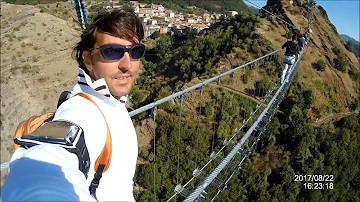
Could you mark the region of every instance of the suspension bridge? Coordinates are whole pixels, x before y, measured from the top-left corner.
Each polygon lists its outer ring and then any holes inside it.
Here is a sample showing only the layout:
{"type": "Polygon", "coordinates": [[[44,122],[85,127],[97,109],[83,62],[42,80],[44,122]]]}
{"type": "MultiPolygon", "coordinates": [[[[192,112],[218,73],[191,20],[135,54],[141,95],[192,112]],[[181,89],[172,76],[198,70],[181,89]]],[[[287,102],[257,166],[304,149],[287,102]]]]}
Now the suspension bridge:
{"type": "MultiPolygon", "coordinates": [[[[166,201],[177,201],[182,200],[187,202],[200,201],[213,201],[230,186],[230,181],[233,176],[239,174],[245,161],[251,154],[261,139],[266,133],[267,128],[289,88],[299,67],[302,57],[300,54],[286,78],[287,82],[281,83],[277,81],[273,83],[269,91],[255,91],[253,96],[261,99],[250,113],[244,113],[242,123],[238,126],[230,137],[222,140],[223,143],[220,149],[214,149],[214,137],[215,131],[212,137],[212,152],[207,161],[203,162],[196,162],[196,167],[192,173],[188,173],[187,177],[187,181],[180,183],[177,172],[176,182],[173,186],[173,194],[166,201]],[[208,194],[210,188],[214,194],[208,194]]],[[[160,136],[163,134],[157,134],[156,129],[157,125],[158,107],[166,103],[179,99],[179,111],[178,115],[181,123],[182,109],[188,93],[199,92],[201,98],[203,96],[205,88],[215,84],[220,88],[222,87],[222,81],[227,76],[236,81],[236,75],[242,74],[246,71],[251,71],[261,65],[266,65],[270,64],[275,65],[281,65],[280,59],[281,49],[272,52],[247,63],[215,76],[209,79],[142,107],[128,113],[133,118],[144,112],[151,114],[151,118],[154,123],[153,132],[153,172],[154,180],[153,184],[154,200],[157,201],[155,176],[160,174],[156,168],[156,164],[159,160],[156,157],[156,135],[160,136]]],[[[79,9],[78,16],[81,23],[87,22],[86,14],[83,3],[75,0],[73,5],[79,9]]],[[[309,27],[311,24],[312,15],[314,5],[312,4],[309,15],[309,27]]],[[[180,168],[179,151],[177,147],[178,152],[176,166],[178,170],[180,168]]],[[[1,170],[9,168],[9,162],[1,164],[1,170]]],[[[292,25],[283,20],[287,28],[292,25]]],[[[277,66],[276,69],[282,69],[282,66],[277,66]]],[[[226,88],[221,89],[226,90],[226,88]]]]}

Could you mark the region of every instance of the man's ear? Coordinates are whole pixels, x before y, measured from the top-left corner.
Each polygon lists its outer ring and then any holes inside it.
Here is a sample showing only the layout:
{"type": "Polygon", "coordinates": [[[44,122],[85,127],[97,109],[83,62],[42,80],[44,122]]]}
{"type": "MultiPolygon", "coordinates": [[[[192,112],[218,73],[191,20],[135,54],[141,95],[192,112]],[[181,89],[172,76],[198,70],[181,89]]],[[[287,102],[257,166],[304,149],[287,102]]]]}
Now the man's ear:
{"type": "Polygon", "coordinates": [[[90,51],[83,51],[82,55],[83,61],[85,65],[89,72],[91,72],[93,69],[93,67],[91,59],[90,51]]]}

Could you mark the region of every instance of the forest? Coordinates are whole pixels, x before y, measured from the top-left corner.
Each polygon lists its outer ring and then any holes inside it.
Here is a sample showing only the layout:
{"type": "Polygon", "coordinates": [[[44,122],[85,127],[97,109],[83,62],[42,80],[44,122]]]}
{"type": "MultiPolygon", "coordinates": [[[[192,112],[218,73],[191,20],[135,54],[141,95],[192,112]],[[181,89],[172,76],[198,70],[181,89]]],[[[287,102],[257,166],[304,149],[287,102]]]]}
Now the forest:
{"type": "MultiPolygon", "coordinates": [[[[328,125],[314,127],[310,121],[309,110],[315,98],[311,89],[303,89],[296,76],[291,86],[277,113],[272,120],[265,134],[250,157],[243,166],[240,172],[232,178],[227,189],[218,196],[218,201],[359,201],[360,191],[360,149],[360,115],[347,117],[328,125]],[[334,179],[320,190],[309,189],[305,182],[295,181],[296,175],[332,175],[334,179]]],[[[209,88],[206,92],[209,98],[197,105],[195,111],[184,111],[177,100],[159,106],[156,119],[156,161],[154,161],[153,145],[149,148],[141,148],[139,155],[145,163],[138,165],[135,181],[142,189],[135,192],[137,201],[154,201],[154,191],[158,201],[165,201],[173,195],[175,185],[187,183],[193,170],[201,166],[199,162],[207,162],[212,151],[217,150],[222,146],[222,141],[230,137],[237,126],[254,110],[256,103],[245,98],[222,89],[214,89],[209,88]],[[154,178],[154,162],[156,166],[156,174],[154,178]]],[[[213,66],[225,55],[232,52],[234,47],[241,47],[238,57],[244,57],[244,61],[270,53],[274,49],[268,42],[252,32],[259,20],[259,15],[242,13],[233,18],[228,18],[214,25],[208,30],[195,35],[189,35],[183,44],[174,44],[174,38],[169,35],[162,35],[157,39],[155,48],[147,51],[154,53],[143,60],[144,68],[132,97],[134,108],[170,95],[174,90],[179,89],[187,82],[197,77],[209,77],[218,74],[213,66]],[[160,83],[155,78],[160,75],[165,77],[166,82],[160,83]]],[[[135,124],[152,114],[142,113],[133,118],[135,124]]],[[[256,67],[279,66],[278,61],[269,61],[267,65],[256,67]]],[[[276,69],[265,71],[272,78],[277,76],[276,69]]],[[[269,83],[262,83],[254,87],[268,89],[269,83]]],[[[216,190],[210,190],[205,198],[213,195],[216,190]]],[[[189,187],[194,188],[200,183],[195,181],[189,187]]],[[[239,79],[246,79],[245,74],[239,79]]],[[[178,201],[184,198],[178,197],[178,201]]]]}
{"type": "Polygon", "coordinates": [[[249,61],[255,57],[259,57],[275,50],[271,44],[253,32],[255,24],[259,21],[259,16],[246,13],[241,13],[241,15],[237,15],[233,18],[228,18],[211,26],[210,28],[199,33],[191,32],[187,36],[186,40],[179,44],[174,43],[177,39],[169,34],[161,35],[156,41],[156,47],[147,51],[147,54],[142,62],[145,71],[140,74],[133,92],[132,101],[133,109],[151,102],[155,99],[154,95],[162,94],[161,98],[170,95],[173,90],[179,89],[187,82],[199,76],[214,76],[219,73],[214,66],[218,63],[221,58],[226,57],[227,54],[232,53],[244,61],[249,61]],[[157,81],[156,76],[163,76],[166,81],[165,84],[157,81]],[[234,47],[239,47],[241,50],[234,51],[234,47]]]}

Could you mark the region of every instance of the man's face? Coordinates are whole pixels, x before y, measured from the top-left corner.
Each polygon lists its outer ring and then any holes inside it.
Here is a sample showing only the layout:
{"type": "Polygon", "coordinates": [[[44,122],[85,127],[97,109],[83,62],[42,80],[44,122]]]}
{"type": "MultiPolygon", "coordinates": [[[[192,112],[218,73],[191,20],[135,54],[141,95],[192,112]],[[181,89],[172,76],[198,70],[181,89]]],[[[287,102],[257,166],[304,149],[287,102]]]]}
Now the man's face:
{"type": "MultiPolygon", "coordinates": [[[[118,99],[122,96],[129,94],[136,79],[140,64],[140,60],[135,60],[131,58],[128,52],[125,52],[124,56],[118,61],[108,60],[104,59],[101,54],[100,49],[95,49],[91,51],[91,55],[89,56],[89,51],[84,51],[83,56],[86,67],[89,71],[90,77],[95,80],[99,79],[104,78],[108,86],[111,93],[114,97],[118,99]]],[[[112,36],[103,32],[97,31],[96,36],[96,42],[94,47],[101,46],[107,44],[117,44],[125,46],[129,46],[133,44],[130,41],[112,36]]],[[[138,41],[135,37],[135,42],[138,43],[138,41]]]]}

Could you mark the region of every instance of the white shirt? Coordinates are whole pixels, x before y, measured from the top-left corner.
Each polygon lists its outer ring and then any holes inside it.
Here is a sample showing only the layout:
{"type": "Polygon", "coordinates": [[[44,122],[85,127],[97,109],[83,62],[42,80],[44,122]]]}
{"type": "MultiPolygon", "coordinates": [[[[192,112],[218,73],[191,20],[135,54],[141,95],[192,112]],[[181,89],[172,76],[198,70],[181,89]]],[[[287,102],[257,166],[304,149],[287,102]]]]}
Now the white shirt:
{"type": "MultiPolygon", "coordinates": [[[[104,79],[100,79],[94,82],[91,79],[83,70],[79,68],[78,83],[74,87],[71,93],[74,95],[80,92],[84,92],[90,95],[100,108],[106,119],[110,129],[112,141],[112,155],[110,167],[102,176],[99,186],[96,191],[96,196],[99,201],[134,201],[133,192],[133,180],[135,172],[138,149],[137,138],[134,127],[127,110],[125,106],[126,97],[120,98],[120,101],[111,96],[110,92],[104,79]]],[[[87,180],[89,187],[95,172],[94,168],[95,162],[103,149],[106,139],[106,125],[103,117],[97,107],[89,101],[79,96],[75,96],[62,104],[57,110],[53,120],[59,120],[63,119],[71,121],[79,125],[84,131],[86,144],[89,151],[91,164],[87,180]]]]}
{"type": "MultiPolygon", "coordinates": [[[[111,163],[109,169],[103,174],[96,192],[97,199],[100,201],[134,201],[133,192],[133,180],[135,172],[138,149],[137,138],[134,127],[127,110],[125,107],[126,97],[120,98],[120,101],[112,97],[104,79],[100,79],[94,82],[92,82],[90,77],[81,69],[79,69],[78,82],[74,87],[71,93],[73,95],[79,92],[84,92],[90,95],[100,108],[105,117],[110,129],[112,141],[112,154],[111,163]]],[[[67,120],[76,123],[84,130],[85,140],[90,156],[91,164],[85,189],[88,190],[90,184],[95,172],[94,165],[104,146],[107,134],[105,121],[99,109],[91,102],[79,96],[75,96],[63,103],[56,112],[53,120],[67,120]]],[[[11,170],[12,162],[20,157],[24,151],[18,149],[14,154],[10,162],[10,174],[16,176],[21,174],[11,170]]],[[[71,159],[62,158],[57,164],[61,167],[67,167],[69,163],[74,163],[71,159]]],[[[36,175],[32,177],[41,183],[41,178],[47,176],[36,175]]],[[[59,155],[59,151],[52,150],[54,158],[59,155]]],[[[44,162],[49,162],[49,159],[45,158],[36,158],[44,162]]],[[[67,170],[63,170],[65,174],[72,171],[67,170]]],[[[79,170],[78,175],[84,176],[79,170]]],[[[31,148],[36,150],[39,146],[31,148]]],[[[62,186],[62,184],[57,184],[57,186],[62,186]]],[[[70,179],[71,183],[75,181],[70,179]]],[[[66,150],[61,152],[67,152],[66,150]]],[[[76,177],[81,178],[81,176],[76,177]]]]}

